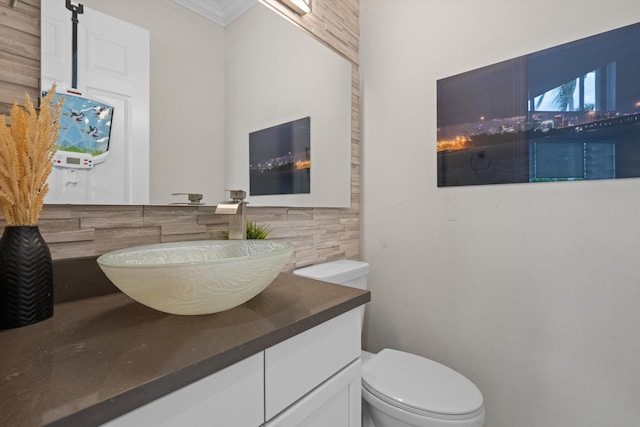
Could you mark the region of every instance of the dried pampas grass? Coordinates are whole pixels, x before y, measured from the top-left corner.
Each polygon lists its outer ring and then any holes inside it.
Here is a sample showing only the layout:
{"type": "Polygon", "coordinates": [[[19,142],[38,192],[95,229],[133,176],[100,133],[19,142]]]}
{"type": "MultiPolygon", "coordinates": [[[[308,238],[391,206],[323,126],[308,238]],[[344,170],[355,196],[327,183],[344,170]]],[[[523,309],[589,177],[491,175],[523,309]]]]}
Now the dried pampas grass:
{"type": "Polygon", "coordinates": [[[29,96],[25,93],[25,106],[20,108],[15,102],[9,114],[11,127],[7,127],[5,115],[0,115],[0,207],[8,224],[12,226],[35,226],[38,220],[48,188],[47,180],[52,168],[53,157],[57,149],[58,129],[63,97],[52,105],[56,87],[55,83],[41,102],[40,113],[37,112],[29,96]]]}

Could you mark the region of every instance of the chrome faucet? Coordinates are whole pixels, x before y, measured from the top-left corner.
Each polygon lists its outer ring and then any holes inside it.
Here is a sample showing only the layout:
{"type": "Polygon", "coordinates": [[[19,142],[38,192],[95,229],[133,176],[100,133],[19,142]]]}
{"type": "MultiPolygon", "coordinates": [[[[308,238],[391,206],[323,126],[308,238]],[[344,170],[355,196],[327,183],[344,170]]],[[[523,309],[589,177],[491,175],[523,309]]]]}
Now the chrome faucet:
{"type": "Polygon", "coordinates": [[[246,198],[246,192],[242,190],[229,190],[231,200],[219,203],[216,207],[215,214],[229,215],[229,220],[228,239],[233,240],[246,239],[246,205],[249,203],[243,200],[246,198]]]}

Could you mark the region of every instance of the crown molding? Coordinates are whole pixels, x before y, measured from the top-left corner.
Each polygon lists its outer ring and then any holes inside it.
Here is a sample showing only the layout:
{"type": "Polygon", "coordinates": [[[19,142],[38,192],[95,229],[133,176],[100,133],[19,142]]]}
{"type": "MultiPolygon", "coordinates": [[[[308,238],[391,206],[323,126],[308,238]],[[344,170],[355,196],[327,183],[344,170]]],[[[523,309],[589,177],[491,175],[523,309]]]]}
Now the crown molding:
{"type": "Polygon", "coordinates": [[[174,2],[224,27],[228,25],[240,16],[251,7],[259,1],[257,0],[174,0],[174,2]]]}

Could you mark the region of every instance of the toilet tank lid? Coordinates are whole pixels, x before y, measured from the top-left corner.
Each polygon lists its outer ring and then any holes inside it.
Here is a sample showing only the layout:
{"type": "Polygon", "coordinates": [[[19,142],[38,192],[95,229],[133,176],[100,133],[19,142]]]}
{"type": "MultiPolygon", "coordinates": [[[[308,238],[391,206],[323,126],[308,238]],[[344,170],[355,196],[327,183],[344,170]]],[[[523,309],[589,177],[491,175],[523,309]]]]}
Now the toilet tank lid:
{"type": "Polygon", "coordinates": [[[294,275],[320,280],[328,282],[342,284],[368,275],[369,269],[369,264],[361,261],[343,259],[324,263],[298,269],[293,271],[294,275]]]}
{"type": "Polygon", "coordinates": [[[454,416],[470,415],[479,412],[483,406],[483,396],[480,390],[468,379],[454,370],[429,359],[417,355],[390,349],[384,349],[363,365],[362,372],[363,386],[368,390],[394,406],[400,407],[415,413],[424,413],[454,416]]]}

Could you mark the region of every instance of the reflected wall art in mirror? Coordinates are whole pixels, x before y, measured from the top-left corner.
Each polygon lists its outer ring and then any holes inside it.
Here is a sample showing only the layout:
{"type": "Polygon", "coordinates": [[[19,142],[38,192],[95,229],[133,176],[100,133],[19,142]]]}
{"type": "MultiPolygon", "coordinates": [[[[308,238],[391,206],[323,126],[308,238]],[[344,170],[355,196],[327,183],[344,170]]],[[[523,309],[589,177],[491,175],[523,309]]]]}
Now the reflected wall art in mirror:
{"type": "Polygon", "coordinates": [[[635,24],[439,80],[437,84],[437,166],[439,187],[468,185],[606,179],[640,177],[640,55],[640,24],[635,24]]]}
{"type": "Polygon", "coordinates": [[[311,181],[311,174],[310,117],[306,117],[250,133],[249,137],[250,183],[250,196],[265,195],[310,193],[311,181]]]}

